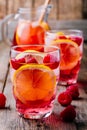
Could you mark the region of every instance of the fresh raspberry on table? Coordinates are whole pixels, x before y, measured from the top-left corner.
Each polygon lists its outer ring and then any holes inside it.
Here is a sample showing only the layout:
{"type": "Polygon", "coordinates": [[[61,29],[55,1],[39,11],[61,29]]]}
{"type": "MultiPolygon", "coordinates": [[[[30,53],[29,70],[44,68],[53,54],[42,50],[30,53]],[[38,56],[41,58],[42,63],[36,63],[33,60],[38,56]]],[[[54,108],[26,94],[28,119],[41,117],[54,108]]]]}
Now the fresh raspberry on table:
{"type": "Polygon", "coordinates": [[[76,116],[76,112],[73,106],[71,105],[67,106],[60,114],[60,117],[63,121],[68,122],[70,122],[74,120],[76,116]]]}
{"type": "Polygon", "coordinates": [[[67,88],[66,91],[67,92],[72,96],[72,99],[77,99],[79,96],[79,90],[77,85],[75,84],[76,85],[72,85],[67,88]]]}
{"type": "Polygon", "coordinates": [[[64,92],[60,93],[58,97],[58,101],[62,106],[66,106],[70,105],[71,101],[72,103],[72,98],[70,94],[67,92],[64,92]]]}
{"type": "Polygon", "coordinates": [[[2,93],[0,93],[0,108],[4,108],[6,103],[6,96],[2,93]]]}

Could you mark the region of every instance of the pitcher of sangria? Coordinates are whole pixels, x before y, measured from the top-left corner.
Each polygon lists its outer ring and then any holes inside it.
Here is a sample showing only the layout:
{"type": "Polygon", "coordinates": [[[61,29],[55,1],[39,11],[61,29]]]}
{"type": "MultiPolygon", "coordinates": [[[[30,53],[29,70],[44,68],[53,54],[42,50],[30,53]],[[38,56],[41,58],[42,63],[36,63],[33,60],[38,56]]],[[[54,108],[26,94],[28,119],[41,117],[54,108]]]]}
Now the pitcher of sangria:
{"type": "Polygon", "coordinates": [[[3,40],[5,43],[10,45],[10,46],[30,44],[36,43],[37,44],[44,44],[45,29],[46,30],[50,29],[49,28],[49,26],[47,22],[48,18],[48,14],[50,13],[50,10],[52,6],[50,5],[48,5],[45,9],[44,6],[41,6],[37,8],[19,8],[16,14],[13,14],[6,16],[4,20],[3,19],[2,28],[2,36],[3,40]],[[45,16],[44,14],[43,21],[41,22],[39,22],[39,18],[41,14],[44,10],[45,12],[45,16]]]}

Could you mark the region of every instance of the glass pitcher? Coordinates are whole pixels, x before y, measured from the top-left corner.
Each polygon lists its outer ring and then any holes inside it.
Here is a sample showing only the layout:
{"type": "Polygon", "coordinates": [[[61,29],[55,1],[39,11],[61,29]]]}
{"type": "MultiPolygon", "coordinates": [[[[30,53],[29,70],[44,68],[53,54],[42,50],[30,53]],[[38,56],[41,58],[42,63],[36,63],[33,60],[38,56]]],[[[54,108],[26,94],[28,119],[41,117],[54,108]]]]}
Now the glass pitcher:
{"type": "Polygon", "coordinates": [[[32,43],[39,44],[44,44],[45,26],[44,28],[42,27],[46,25],[47,28],[47,25],[49,30],[49,26],[47,22],[49,13],[50,13],[50,8],[51,10],[52,5],[48,5],[45,9],[44,6],[41,6],[37,8],[19,8],[16,14],[11,14],[7,16],[3,19],[2,28],[2,38],[5,43],[10,45],[11,46],[25,44],[34,44],[32,43]],[[43,22],[41,23],[38,22],[40,16],[43,11],[45,11],[45,16],[44,14],[43,22]]]}

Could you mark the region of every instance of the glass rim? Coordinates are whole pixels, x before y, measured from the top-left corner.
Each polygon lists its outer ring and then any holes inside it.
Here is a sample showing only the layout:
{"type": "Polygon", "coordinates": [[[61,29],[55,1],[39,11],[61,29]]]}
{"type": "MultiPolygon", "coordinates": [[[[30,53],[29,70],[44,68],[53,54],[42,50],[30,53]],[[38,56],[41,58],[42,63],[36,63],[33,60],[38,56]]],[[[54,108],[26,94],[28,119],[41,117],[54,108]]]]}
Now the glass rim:
{"type": "Polygon", "coordinates": [[[73,33],[80,33],[80,35],[83,35],[83,31],[79,29],[52,29],[54,30],[47,31],[46,34],[51,34],[59,32],[65,32],[70,33],[68,32],[73,33]]]}
{"type": "Polygon", "coordinates": [[[45,8],[49,9],[47,8],[52,8],[52,5],[50,4],[48,4],[46,8],[44,5],[40,5],[39,7],[31,7],[33,8],[29,7],[31,8],[27,7],[19,7],[18,10],[19,13],[30,13],[27,11],[30,11],[35,10],[33,11],[38,10],[44,10],[45,8]]]}
{"type": "MultiPolygon", "coordinates": [[[[23,51],[17,50],[16,49],[16,48],[20,48],[32,46],[35,46],[40,47],[38,46],[42,47],[46,47],[53,48],[55,49],[49,52],[51,53],[52,52],[59,51],[60,53],[60,51],[59,47],[52,45],[40,44],[41,45],[35,44],[31,45],[33,44],[29,44],[27,45],[19,45],[13,46],[11,47],[11,51],[13,51],[19,53],[23,51]]],[[[49,53],[47,52],[41,52],[44,53],[49,53]]],[[[36,50],[38,53],[40,52],[36,50]]],[[[32,50],[34,49],[29,49],[32,50]]]]}

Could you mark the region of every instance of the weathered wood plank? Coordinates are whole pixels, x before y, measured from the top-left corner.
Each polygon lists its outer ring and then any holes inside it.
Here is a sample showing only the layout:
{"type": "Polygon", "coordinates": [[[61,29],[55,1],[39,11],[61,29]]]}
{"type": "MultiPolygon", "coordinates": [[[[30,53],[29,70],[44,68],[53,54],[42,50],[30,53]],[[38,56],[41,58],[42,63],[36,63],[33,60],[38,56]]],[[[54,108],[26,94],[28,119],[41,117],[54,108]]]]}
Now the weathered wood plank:
{"type": "MultiPolygon", "coordinates": [[[[10,48],[4,44],[2,42],[0,45],[0,66],[1,70],[0,71],[2,76],[0,76],[0,87],[3,88],[3,82],[5,86],[4,91],[5,96],[6,94],[7,100],[7,105],[6,103],[7,108],[5,109],[0,109],[0,130],[78,130],[87,130],[87,102],[87,79],[85,79],[85,74],[87,71],[87,64],[85,58],[84,60],[84,56],[87,60],[87,45],[84,46],[84,52],[81,70],[80,75],[82,75],[82,79],[79,83],[78,81],[80,96],[78,100],[72,101],[72,105],[74,105],[77,113],[77,116],[74,122],[70,123],[66,123],[61,121],[59,118],[59,113],[64,109],[57,101],[57,99],[56,99],[53,113],[51,116],[45,119],[39,120],[29,120],[19,117],[15,109],[15,102],[12,91],[12,84],[10,78],[10,73],[9,73],[5,83],[4,81],[6,74],[8,66],[9,60],[9,54],[10,48]],[[82,73],[83,70],[82,70],[84,67],[85,73],[82,73]],[[3,71],[2,73],[2,69],[3,67],[3,71]]],[[[58,86],[58,94],[66,90],[66,87],[60,86],[58,86]]]]}
{"type": "Polygon", "coordinates": [[[76,103],[74,100],[73,104],[76,106],[77,116],[76,121],[76,125],[78,130],[86,130],[87,128],[87,102],[86,104],[87,98],[87,82],[79,82],[79,87],[80,97],[78,101],[76,103]]]}
{"type": "Polygon", "coordinates": [[[2,1],[3,0],[0,0],[0,19],[1,19],[6,16],[6,0],[2,1]]]}
{"type": "MultiPolygon", "coordinates": [[[[77,113],[77,117],[75,121],[76,122],[69,123],[61,122],[63,121],[59,120],[59,116],[58,116],[60,111],[63,109],[56,101],[54,109],[54,114],[53,114],[49,117],[43,120],[30,120],[24,119],[18,116],[16,111],[15,110],[15,104],[14,99],[12,93],[12,85],[10,81],[10,77],[8,76],[7,82],[4,92],[7,97],[8,105],[6,106],[10,105],[10,109],[7,109],[3,111],[3,109],[0,113],[0,118],[2,118],[2,120],[0,124],[0,126],[1,130],[28,130],[26,129],[33,130],[77,130],[77,126],[78,128],[78,130],[85,130],[87,129],[83,129],[83,128],[87,128],[86,124],[87,118],[87,114],[86,105],[85,107],[86,100],[83,99],[87,99],[87,96],[84,90],[80,84],[79,86],[81,87],[79,88],[80,94],[80,99],[72,102],[72,105],[74,105],[76,109],[77,113]],[[10,114],[10,119],[9,117],[10,114]],[[3,124],[5,123],[6,125],[3,124]],[[6,120],[6,124],[5,122],[6,120]],[[82,126],[82,129],[81,128],[82,126]]],[[[58,93],[62,92],[63,90],[64,92],[66,88],[61,86],[58,87],[58,88],[58,93]]]]}
{"type": "Polygon", "coordinates": [[[84,44],[83,51],[83,59],[82,57],[81,67],[79,75],[79,81],[81,81],[84,82],[82,81],[87,82],[87,70],[86,72],[87,64],[87,45],[84,44]]]}
{"type": "MultiPolygon", "coordinates": [[[[52,10],[49,18],[52,19],[67,19],[65,20],[70,19],[80,19],[82,18],[82,14],[83,2],[82,0],[65,0],[67,1],[63,0],[51,0],[51,2],[49,2],[53,5],[53,9],[52,10]]],[[[38,0],[25,0],[27,1],[23,0],[3,0],[5,1],[0,0],[0,18],[4,18],[5,15],[6,17],[6,15],[11,13],[15,13],[19,7],[34,7],[34,6],[36,7],[41,5],[44,4],[44,1],[40,0],[36,1],[38,0]]]]}
{"type": "Polygon", "coordinates": [[[4,43],[0,43],[0,91],[3,91],[4,85],[5,80],[8,69],[9,53],[9,49],[10,50],[8,46],[7,47],[4,43]],[[4,48],[4,49],[3,50],[3,48],[4,48]]]}
{"type": "MultiPolygon", "coordinates": [[[[58,116],[59,112],[58,114],[59,111],[56,111],[60,108],[61,110],[61,108],[58,103],[54,103],[56,104],[54,109],[57,109],[55,110],[54,110],[54,114],[53,114],[49,117],[45,119],[39,120],[28,120],[23,118],[19,116],[18,115],[15,109],[15,103],[14,98],[12,92],[12,85],[10,80],[10,76],[8,74],[8,77],[5,88],[4,92],[7,98],[7,106],[10,106],[9,109],[4,110],[3,112],[3,109],[0,113],[0,119],[2,119],[1,123],[0,124],[0,130],[76,130],[76,127],[73,121],[73,123],[67,123],[61,121],[61,119],[60,121],[58,116]],[[10,115],[10,119],[9,117],[10,115]]],[[[59,92],[64,90],[66,88],[61,88],[59,91],[59,92]]]]}
{"type": "Polygon", "coordinates": [[[68,1],[63,0],[59,0],[59,19],[69,19],[67,20],[72,19],[81,19],[82,17],[82,4],[83,6],[82,2],[84,1],[78,0],[66,0],[68,1]]]}
{"type": "Polygon", "coordinates": [[[7,13],[7,14],[14,13],[16,13],[18,9],[18,8],[23,7],[28,7],[28,8],[32,6],[32,0],[25,0],[27,1],[23,0],[16,0],[18,1],[14,0],[8,0],[7,10],[8,8],[7,13]]]}

